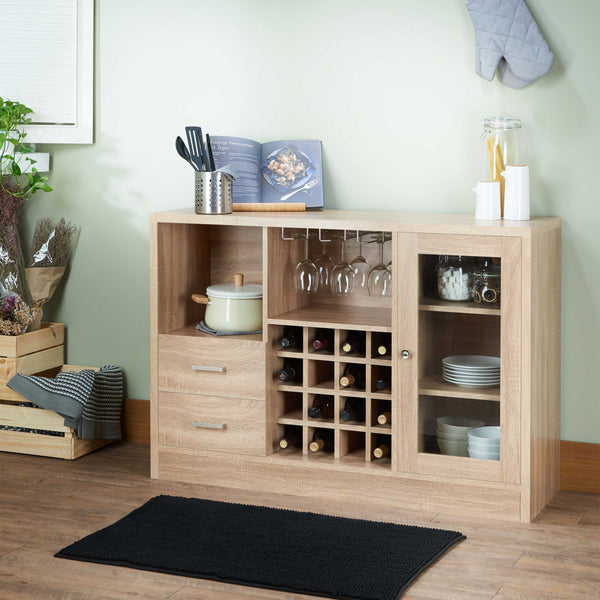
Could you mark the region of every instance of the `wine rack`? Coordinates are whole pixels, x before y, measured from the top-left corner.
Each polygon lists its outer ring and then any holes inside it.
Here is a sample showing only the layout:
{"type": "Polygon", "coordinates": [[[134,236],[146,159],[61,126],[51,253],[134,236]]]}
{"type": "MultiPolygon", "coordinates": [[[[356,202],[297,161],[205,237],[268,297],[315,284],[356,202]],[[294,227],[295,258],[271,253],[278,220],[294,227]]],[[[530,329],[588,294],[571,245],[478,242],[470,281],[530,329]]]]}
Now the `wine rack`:
{"type": "Polygon", "coordinates": [[[531,521],[555,493],[559,479],[560,399],[560,219],[542,218],[526,222],[478,223],[468,216],[338,211],[295,213],[238,213],[230,215],[197,215],[186,209],[151,216],[151,343],[152,477],[271,493],[299,494],[339,500],[345,498],[437,512],[473,514],[511,520],[531,521]],[[251,334],[212,336],[195,327],[205,316],[205,307],[191,301],[191,294],[203,293],[208,285],[231,281],[235,272],[243,272],[247,283],[263,284],[263,329],[251,334]],[[440,299],[434,267],[443,255],[490,257],[501,261],[501,301],[493,304],[440,299]],[[312,258],[328,255],[336,265],[362,254],[371,266],[386,265],[391,273],[391,288],[341,293],[298,289],[295,269],[307,254],[312,258]],[[437,416],[475,417],[501,427],[500,460],[489,460],[443,453],[435,434],[437,416]],[[501,385],[489,388],[464,388],[444,380],[440,361],[447,355],[499,355],[501,385]],[[312,346],[314,338],[328,338],[321,348],[312,346]]]}
{"type": "Polygon", "coordinates": [[[393,440],[392,376],[391,359],[392,333],[388,332],[330,327],[298,326],[296,322],[287,324],[270,325],[268,335],[271,358],[271,388],[277,410],[273,451],[286,458],[301,454],[312,460],[328,460],[391,469],[393,440]],[[329,429],[333,431],[333,449],[316,452],[310,451],[310,444],[317,429],[329,429]],[[312,418],[308,413],[316,398],[326,397],[334,406],[330,416],[312,418]],[[344,387],[340,382],[347,367],[356,365],[359,370],[364,369],[364,382],[344,387]],[[295,365],[296,377],[294,381],[281,381],[277,375],[287,365],[295,365]],[[319,334],[329,336],[332,340],[326,349],[314,350],[312,340],[319,334]],[[358,419],[343,420],[342,413],[348,402],[357,404],[358,419]],[[281,449],[279,442],[292,427],[298,444],[281,449]],[[301,343],[293,349],[283,347],[281,341],[292,331],[301,343]],[[343,348],[348,339],[359,340],[359,347],[347,353],[343,348]],[[378,458],[373,451],[386,441],[390,452],[378,458]],[[379,423],[377,418],[385,413],[389,422],[379,423]],[[384,345],[387,351],[382,355],[377,350],[384,345]]]}

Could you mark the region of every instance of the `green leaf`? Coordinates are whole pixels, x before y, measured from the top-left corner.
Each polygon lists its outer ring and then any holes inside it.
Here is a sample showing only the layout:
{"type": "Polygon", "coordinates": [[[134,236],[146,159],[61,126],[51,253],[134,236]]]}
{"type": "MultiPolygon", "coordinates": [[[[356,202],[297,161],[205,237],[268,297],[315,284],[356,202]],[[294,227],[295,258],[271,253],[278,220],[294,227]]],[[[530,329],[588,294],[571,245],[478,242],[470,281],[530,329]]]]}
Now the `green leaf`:
{"type": "Polygon", "coordinates": [[[21,175],[21,170],[18,164],[14,162],[13,162],[11,166],[12,175],[16,177],[21,175]]]}

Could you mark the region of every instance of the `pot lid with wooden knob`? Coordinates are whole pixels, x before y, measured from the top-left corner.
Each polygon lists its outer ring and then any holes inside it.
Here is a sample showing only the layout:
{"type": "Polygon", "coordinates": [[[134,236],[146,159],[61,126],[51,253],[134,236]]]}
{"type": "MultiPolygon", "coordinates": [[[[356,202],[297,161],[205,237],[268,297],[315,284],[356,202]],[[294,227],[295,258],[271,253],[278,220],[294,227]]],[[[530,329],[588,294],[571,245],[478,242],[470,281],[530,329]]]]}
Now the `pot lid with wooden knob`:
{"type": "Polygon", "coordinates": [[[259,284],[243,284],[244,275],[237,272],[234,276],[234,283],[230,284],[218,284],[207,286],[206,295],[217,298],[236,299],[251,299],[262,298],[263,294],[263,287],[259,284]]]}

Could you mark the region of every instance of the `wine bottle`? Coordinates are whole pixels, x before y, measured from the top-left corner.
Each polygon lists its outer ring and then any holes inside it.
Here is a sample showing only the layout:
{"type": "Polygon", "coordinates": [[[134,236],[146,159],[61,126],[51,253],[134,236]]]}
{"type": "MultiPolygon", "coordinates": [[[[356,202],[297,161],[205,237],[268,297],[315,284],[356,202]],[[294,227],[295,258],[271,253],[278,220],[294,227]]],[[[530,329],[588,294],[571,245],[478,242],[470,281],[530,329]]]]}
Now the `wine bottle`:
{"type": "Polygon", "coordinates": [[[333,418],[334,412],[334,399],[330,396],[315,396],[312,407],[309,408],[308,415],[311,418],[333,418]]]}
{"type": "Polygon", "coordinates": [[[347,398],[345,404],[344,408],[340,413],[340,419],[343,421],[351,421],[364,422],[365,418],[365,400],[358,398],[347,398]]]}
{"type": "Polygon", "coordinates": [[[383,376],[378,379],[375,383],[375,387],[377,391],[382,391],[386,389],[389,389],[391,384],[390,379],[388,376],[383,376]]]}
{"type": "Polygon", "coordinates": [[[349,364],[345,367],[343,376],[340,378],[339,382],[341,387],[355,387],[361,389],[365,389],[365,366],[358,364],[349,364]]]}
{"type": "Polygon", "coordinates": [[[333,430],[325,429],[316,429],[313,436],[313,439],[309,446],[309,450],[312,452],[317,452],[321,451],[326,452],[333,452],[334,448],[334,434],[333,430]]]}
{"type": "Polygon", "coordinates": [[[302,379],[302,365],[300,361],[291,359],[285,360],[283,368],[279,371],[278,376],[279,380],[283,382],[290,383],[290,382],[301,383],[302,379]]]}
{"type": "Polygon", "coordinates": [[[386,356],[390,354],[390,349],[388,344],[382,343],[377,346],[377,354],[381,356],[386,356]]]}
{"type": "Polygon", "coordinates": [[[357,332],[350,332],[345,342],[342,346],[342,351],[345,353],[354,353],[364,355],[365,351],[365,343],[364,336],[360,336],[357,332]]]}
{"type": "Polygon", "coordinates": [[[301,437],[298,433],[297,429],[292,427],[286,427],[284,431],[283,437],[279,440],[279,444],[280,448],[284,449],[289,448],[301,448],[302,442],[301,437]]]}
{"type": "Polygon", "coordinates": [[[390,454],[391,444],[391,438],[388,436],[378,436],[376,440],[374,449],[373,450],[373,456],[375,459],[379,459],[390,454]]]}
{"type": "Polygon", "coordinates": [[[315,351],[329,350],[333,349],[333,331],[329,330],[319,330],[315,336],[312,342],[312,346],[315,351]]]}
{"type": "Polygon", "coordinates": [[[284,334],[280,341],[282,348],[287,349],[285,350],[301,349],[302,345],[302,333],[300,328],[287,328],[284,332],[284,334]]]}
{"type": "Polygon", "coordinates": [[[387,411],[384,412],[378,415],[377,420],[378,424],[382,425],[389,424],[390,424],[392,419],[391,412],[387,411]]]}

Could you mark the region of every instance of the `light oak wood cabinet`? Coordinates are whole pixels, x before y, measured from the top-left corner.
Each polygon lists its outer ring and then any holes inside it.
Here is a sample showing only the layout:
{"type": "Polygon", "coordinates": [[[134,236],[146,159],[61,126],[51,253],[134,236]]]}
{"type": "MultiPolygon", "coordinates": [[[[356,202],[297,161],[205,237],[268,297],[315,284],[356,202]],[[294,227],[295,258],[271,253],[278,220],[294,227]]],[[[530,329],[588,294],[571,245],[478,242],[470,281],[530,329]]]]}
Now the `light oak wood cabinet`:
{"type": "Polygon", "coordinates": [[[524,222],[477,222],[470,216],[322,210],[304,213],[236,213],[229,215],[195,215],[191,209],[151,215],[151,329],[152,477],[245,489],[331,498],[332,502],[350,498],[366,502],[530,522],[559,488],[560,388],[560,218],[539,218],[524,222]],[[370,296],[361,288],[348,296],[297,293],[293,285],[294,266],[304,257],[304,239],[308,233],[310,257],[328,254],[338,263],[343,243],[348,262],[360,253],[357,238],[363,239],[362,252],[372,266],[380,261],[378,240],[385,238],[384,259],[393,273],[391,297],[370,296]],[[263,284],[263,333],[214,337],[198,331],[195,326],[203,319],[204,307],[190,300],[193,293],[203,293],[209,284],[230,282],[237,271],[245,274],[245,282],[263,284]],[[440,300],[436,292],[435,265],[443,255],[493,259],[501,265],[501,303],[492,304],[440,300]],[[443,415],[477,417],[501,429],[500,461],[441,454],[436,442],[436,418],[443,415]],[[500,357],[500,386],[480,389],[460,387],[441,379],[441,359],[449,355],[478,354],[500,357]],[[333,431],[332,452],[311,452],[309,446],[318,429],[333,431]],[[365,377],[360,389],[339,383],[348,365],[358,365],[365,377]],[[333,403],[333,417],[311,419],[309,409],[320,396],[333,403]],[[319,352],[310,342],[323,329],[332,337],[332,346],[319,352]],[[291,329],[302,342],[295,348],[283,348],[279,340],[291,329]],[[291,362],[298,373],[295,381],[280,381],[278,371],[291,362]],[[357,420],[345,420],[339,415],[348,402],[359,407],[357,420]],[[283,449],[278,444],[283,435],[291,432],[297,443],[283,449]],[[357,352],[346,353],[342,347],[349,338],[358,339],[357,352]],[[382,458],[374,457],[382,445],[390,450],[382,458]],[[379,355],[380,345],[390,351],[379,355]],[[378,420],[385,413],[392,421],[378,420]]]}

